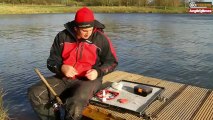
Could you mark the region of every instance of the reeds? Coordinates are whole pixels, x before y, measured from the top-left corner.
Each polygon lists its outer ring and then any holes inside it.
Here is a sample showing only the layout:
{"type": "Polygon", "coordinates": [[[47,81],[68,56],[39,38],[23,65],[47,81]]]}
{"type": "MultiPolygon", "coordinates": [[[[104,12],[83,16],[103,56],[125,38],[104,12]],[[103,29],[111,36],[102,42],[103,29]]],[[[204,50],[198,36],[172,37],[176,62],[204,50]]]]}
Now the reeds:
{"type": "Polygon", "coordinates": [[[3,100],[4,92],[3,94],[2,90],[0,90],[0,120],[9,120],[8,114],[6,109],[4,108],[3,104],[3,100]]]}

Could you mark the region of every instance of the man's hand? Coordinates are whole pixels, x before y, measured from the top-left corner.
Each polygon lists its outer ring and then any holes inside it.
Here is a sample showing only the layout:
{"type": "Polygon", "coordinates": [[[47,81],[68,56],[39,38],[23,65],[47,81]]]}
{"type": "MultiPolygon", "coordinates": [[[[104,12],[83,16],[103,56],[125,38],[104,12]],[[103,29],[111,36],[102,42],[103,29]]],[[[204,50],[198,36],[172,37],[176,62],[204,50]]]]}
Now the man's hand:
{"type": "Polygon", "coordinates": [[[72,66],[63,64],[61,68],[62,73],[66,76],[66,77],[71,78],[78,74],[78,73],[74,67],[72,66]]]}
{"type": "Polygon", "coordinates": [[[85,76],[90,80],[95,80],[98,76],[98,72],[94,69],[89,70],[87,71],[85,76]]]}

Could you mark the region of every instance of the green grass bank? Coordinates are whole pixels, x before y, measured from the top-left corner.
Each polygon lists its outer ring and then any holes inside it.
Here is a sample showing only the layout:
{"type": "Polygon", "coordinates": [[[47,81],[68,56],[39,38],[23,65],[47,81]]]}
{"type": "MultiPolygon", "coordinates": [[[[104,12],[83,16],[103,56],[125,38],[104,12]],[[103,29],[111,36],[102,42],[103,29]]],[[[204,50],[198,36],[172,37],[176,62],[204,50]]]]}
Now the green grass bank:
{"type": "MultiPolygon", "coordinates": [[[[73,6],[55,5],[26,5],[0,4],[0,14],[32,14],[51,13],[72,13],[77,12],[75,11],[81,7],[79,6],[73,6]]],[[[186,13],[187,9],[188,8],[180,7],[175,7],[177,8],[171,7],[142,7],[128,6],[130,7],[122,6],[89,6],[94,12],[99,13],[186,13]]]]}

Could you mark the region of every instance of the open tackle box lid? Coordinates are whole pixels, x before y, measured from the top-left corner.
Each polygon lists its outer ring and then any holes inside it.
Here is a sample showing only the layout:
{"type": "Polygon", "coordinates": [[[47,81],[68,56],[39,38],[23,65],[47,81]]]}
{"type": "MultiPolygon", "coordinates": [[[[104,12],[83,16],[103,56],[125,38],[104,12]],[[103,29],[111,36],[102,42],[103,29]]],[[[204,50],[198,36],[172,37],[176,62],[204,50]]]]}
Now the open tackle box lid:
{"type": "Polygon", "coordinates": [[[113,99],[109,99],[105,101],[102,100],[97,94],[93,96],[90,100],[90,104],[113,110],[121,112],[128,112],[132,114],[136,115],[140,117],[144,115],[144,111],[146,110],[148,106],[160,97],[160,95],[164,90],[164,88],[162,87],[151,85],[134,82],[125,80],[122,80],[117,83],[124,85],[123,86],[121,90],[117,90],[111,87],[112,83],[109,86],[105,87],[103,87],[100,91],[96,92],[99,93],[103,90],[112,92],[120,94],[118,96],[114,96],[114,98],[113,99]],[[134,93],[134,87],[140,85],[152,88],[152,92],[145,97],[134,93]],[[126,102],[124,103],[118,102],[122,99],[126,100],[126,102]]]}

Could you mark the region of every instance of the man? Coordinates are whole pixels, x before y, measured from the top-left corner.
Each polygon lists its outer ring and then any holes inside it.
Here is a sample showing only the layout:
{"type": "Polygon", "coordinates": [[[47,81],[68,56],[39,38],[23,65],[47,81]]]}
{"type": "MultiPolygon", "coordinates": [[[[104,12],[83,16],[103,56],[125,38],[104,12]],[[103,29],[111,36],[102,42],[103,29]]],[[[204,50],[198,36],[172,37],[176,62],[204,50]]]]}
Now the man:
{"type": "MultiPolygon", "coordinates": [[[[89,100],[93,95],[100,88],[102,81],[102,77],[107,74],[114,70],[118,63],[115,51],[108,37],[103,33],[104,25],[99,22],[95,20],[94,15],[92,11],[85,6],[77,11],[74,20],[65,24],[66,29],[58,33],[56,36],[50,51],[50,55],[47,61],[47,65],[48,69],[56,74],[55,76],[47,78],[50,85],[62,99],[64,95],[66,93],[70,94],[69,95],[64,102],[66,106],[66,119],[72,119],[76,120],[81,119],[81,114],[84,108],[88,103],[89,100]]],[[[49,109],[48,104],[50,100],[55,99],[50,93],[42,82],[40,82],[29,88],[28,95],[32,105],[34,109],[38,114],[40,118],[44,120],[49,119],[54,119],[54,113],[51,107],[49,109]]]]}

